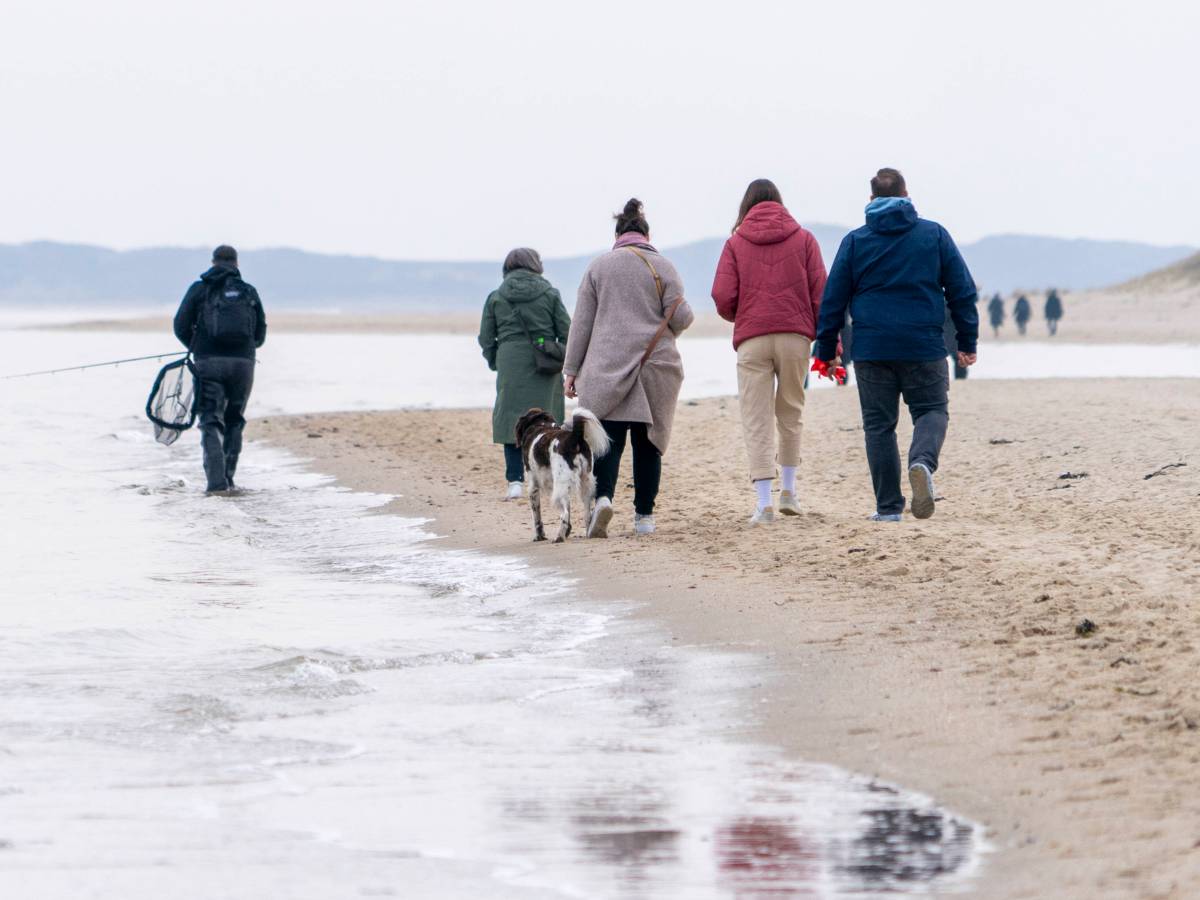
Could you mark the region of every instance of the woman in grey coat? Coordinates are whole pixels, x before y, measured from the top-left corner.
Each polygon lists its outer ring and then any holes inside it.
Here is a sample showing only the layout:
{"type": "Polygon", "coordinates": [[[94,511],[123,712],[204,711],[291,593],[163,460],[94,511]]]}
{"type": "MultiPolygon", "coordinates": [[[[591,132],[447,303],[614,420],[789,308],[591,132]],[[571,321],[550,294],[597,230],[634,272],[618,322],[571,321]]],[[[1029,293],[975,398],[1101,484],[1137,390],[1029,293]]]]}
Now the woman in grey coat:
{"type": "Polygon", "coordinates": [[[483,312],[478,340],[490,368],[497,373],[497,394],[493,412],[493,442],[503,445],[508,489],[506,500],[521,498],[524,469],[520,448],[515,444],[515,426],[519,417],[533,407],[545,409],[560,423],[564,417],[563,382],[557,373],[545,374],[537,370],[532,342],[538,342],[542,348],[565,343],[570,326],[570,320],[558,291],[542,276],[543,268],[539,254],[530,248],[519,248],[508,253],[503,266],[504,279],[499,288],[488,297],[483,312]]]}
{"type": "Polygon", "coordinates": [[[612,502],[626,440],[632,443],[636,534],[651,534],[655,529],[653,514],[661,477],[661,457],[667,448],[684,371],[674,338],[692,324],[694,313],[683,298],[683,284],[674,266],[649,243],[650,230],[639,201],[632,198],[616,218],[616,241],[611,251],[593,260],[582,278],[564,366],[566,394],[599,416],[611,440],[611,450],[595,462],[597,502],[587,536],[605,538],[613,513],[612,502]]]}

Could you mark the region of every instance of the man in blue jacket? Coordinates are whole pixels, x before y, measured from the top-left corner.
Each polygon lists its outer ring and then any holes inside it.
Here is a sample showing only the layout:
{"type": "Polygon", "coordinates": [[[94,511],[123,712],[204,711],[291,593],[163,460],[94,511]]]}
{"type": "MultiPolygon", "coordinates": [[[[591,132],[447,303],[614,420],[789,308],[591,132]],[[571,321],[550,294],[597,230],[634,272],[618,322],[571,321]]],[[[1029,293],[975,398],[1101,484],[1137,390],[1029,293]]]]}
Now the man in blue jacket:
{"type": "Polygon", "coordinates": [[[950,234],[939,224],[918,217],[900,171],[884,167],[871,181],[872,198],[866,209],[866,225],[849,233],[842,241],[829,274],[820,310],[816,348],[818,358],[832,364],[836,360],[838,335],[849,311],[854,323],[853,356],[863,420],[867,456],[876,498],[875,521],[900,521],[906,501],[901,488],[900,458],[895,434],[901,396],[908,407],[915,427],[908,459],[912,514],[921,519],[932,517],[935,506],[933,478],[948,426],[948,376],[943,328],[947,308],[956,331],[958,364],[965,368],[976,363],[978,320],[976,286],[950,234]]]}

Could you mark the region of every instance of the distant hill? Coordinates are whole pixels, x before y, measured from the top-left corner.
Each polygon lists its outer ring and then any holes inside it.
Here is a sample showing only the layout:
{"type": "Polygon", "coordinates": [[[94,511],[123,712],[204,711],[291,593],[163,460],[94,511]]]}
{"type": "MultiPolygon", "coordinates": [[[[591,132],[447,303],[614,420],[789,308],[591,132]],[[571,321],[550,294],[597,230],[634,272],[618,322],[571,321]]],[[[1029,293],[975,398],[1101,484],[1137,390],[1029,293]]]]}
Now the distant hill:
{"type": "MultiPolygon", "coordinates": [[[[499,261],[407,261],[312,253],[283,247],[243,251],[243,269],[271,307],[304,310],[337,309],[415,311],[461,311],[478,307],[500,279],[499,261]]],[[[151,248],[124,252],[86,245],[38,242],[0,246],[0,305],[75,307],[172,307],[204,268],[211,248],[151,248]]],[[[1123,282],[1176,262],[1195,252],[1195,248],[1006,235],[987,238],[961,248],[973,273],[985,292],[1046,288],[1082,289],[1123,282]]],[[[663,249],[680,270],[689,298],[707,299],[712,277],[725,237],[719,237],[663,249]]],[[[547,276],[560,288],[568,305],[573,305],[575,290],[592,254],[546,261],[547,276]]],[[[847,227],[813,223],[826,263],[830,265],[847,227]]]]}

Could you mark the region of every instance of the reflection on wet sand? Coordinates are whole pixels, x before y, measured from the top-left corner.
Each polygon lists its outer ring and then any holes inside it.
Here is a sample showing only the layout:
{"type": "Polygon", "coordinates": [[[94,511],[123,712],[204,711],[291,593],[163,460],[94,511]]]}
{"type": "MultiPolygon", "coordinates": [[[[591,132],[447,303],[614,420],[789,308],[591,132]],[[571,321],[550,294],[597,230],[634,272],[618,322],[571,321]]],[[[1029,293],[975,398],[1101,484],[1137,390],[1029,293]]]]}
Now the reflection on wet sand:
{"type": "Polygon", "coordinates": [[[812,896],[819,876],[820,847],[813,842],[802,838],[786,820],[766,817],[737,818],[718,830],[714,847],[723,880],[738,897],[773,896],[812,896]]]}

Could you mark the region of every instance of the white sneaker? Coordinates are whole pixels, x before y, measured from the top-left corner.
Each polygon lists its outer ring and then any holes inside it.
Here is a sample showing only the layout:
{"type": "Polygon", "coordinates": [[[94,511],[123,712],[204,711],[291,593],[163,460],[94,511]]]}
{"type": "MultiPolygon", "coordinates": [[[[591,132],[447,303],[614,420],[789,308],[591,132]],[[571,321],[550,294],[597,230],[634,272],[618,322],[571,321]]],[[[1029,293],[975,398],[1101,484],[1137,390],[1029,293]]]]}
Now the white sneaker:
{"type": "Polygon", "coordinates": [[[653,534],[656,529],[655,523],[653,515],[645,515],[635,514],[634,521],[634,530],[636,535],[646,535],[653,534]]]}
{"type": "Polygon", "coordinates": [[[509,482],[508,489],[505,497],[505,501],[520,500],[523,495],[523,482],[509,482]]]}
{"type": "Polygon", "coordinates": [[[789,516],[799,516],[801,512],[798,502],[794,492],[784,490],[780,492],[779,501],[779,511],[782,515],[789,516]]]}
{"type": "Polygon", "coordinates": [[[597,501],[586,535],[589,538],[608,538],[607,530],[613,516],[613,511],[610,498],[600,497],[597,501]]]}
{"type": "Polygon", "coordinates": [[[933,516],[935,509],[935,493],[932,473],[928,466],[918,463],[910,467],[908,475],[912,492],[910,508],[914,517],[918,519],[927,519],[933,516]]]}
{"type": "Polygon", "coordinates": [[[771,523],[775,522],[775,512],[773,506],[768,506],[756,511],[749,520],[749,525],[754,526],[771,523]]]}

